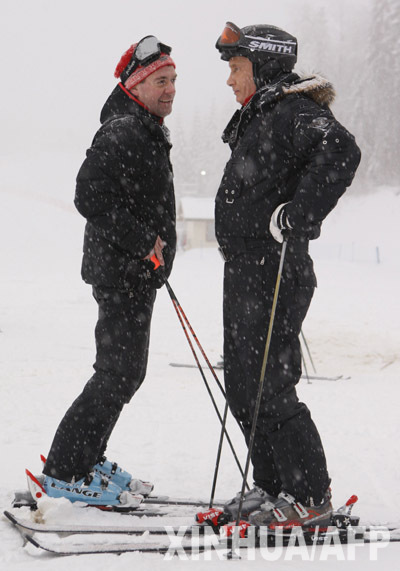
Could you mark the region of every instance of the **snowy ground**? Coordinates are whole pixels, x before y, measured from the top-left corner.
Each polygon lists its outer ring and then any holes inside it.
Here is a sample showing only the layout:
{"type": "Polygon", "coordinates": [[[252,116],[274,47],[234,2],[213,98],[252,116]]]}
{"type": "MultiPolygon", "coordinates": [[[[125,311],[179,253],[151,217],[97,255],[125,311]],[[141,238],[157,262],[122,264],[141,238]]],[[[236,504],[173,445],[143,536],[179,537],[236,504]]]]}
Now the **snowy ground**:
{"type": "MultiPolygon", "coordinates": [[[[304,328],[317,371],[322,375],[344,375],[347,380],[300,382],[299,393],[311,409],[325,444],[336,506],[355,493],[360,497],[357,512],[364,522],[400,524],[399,459],[395,443],[399,433],[398,407],[400,366],[399,284],[400,278],[399,238],[400,194],[394,189],[380,189],[379,193],[362,198],[346,197],[325,224],[323,235],[313,248],[319,285],[304,328]]],[[[2,178],[0,205],[2,211],[0,277],[1,449],[0,508],[8,509],[12,490],[25,487],[24,468],[40,473],[39,453],[46,454],[61,416],[90,376],[94,353],[93,330],[96,318],[96,305],[79,276],[84,223],[72,207],[73,178],[80,163],[64,156],[44,178],[39,178],[37,163],[26,161],[24,171],[2,157],[0,163],[2,178]]],[[[122,415],[110,442],[109,456],[140,477],[156,482],[156,492],[184,496],[209,496],[219,431],[218,422],[197,369],[170,368],[171,361],[191,363],[193,359],[165,288],[159,292],[152,327],[151,352],[146,382],[122,415]]],[[[211,361],[219,361],[222,348],[221,302],[222,284],[222,263],[217,252],[197,250],[178,254],[170,282],[211,361]]],[[[136,554],[54,558],[23,546],[20,535],[1,518],[0,568],[8,569],[66,570],[71,564],[77,569],[180,569],[186,565],[198,569],[236,565],[232,562],[164,560],[161,556],[136,554]]],[[[372,561],[369,546],[356,549],[354,558],[344,549],[342,568],[365,569],[379,565],[381,569],[393,569],[400,554],[398,543],[378,550],[378,561],[372,561]]],[[[240,477],[227,449],[224,456],[217,496],[229,498],[240,488],[240,477]]],[[[311,563],[286,551],[274,562],[266,562],[258,552],[255,560],[245,564],[257,570],[273,564],[275,569],[303,569],[311,563]]],[[[338,556],[332,553],[325,562],[320,548],[313,554],[319,569],[337,569],[338,556]]],[[[228,428],[241,458],[245,459],[245,449],[236,425],[231,421],[228,428]]],[[[217,388],[215,396],[222,407],[217,388]]]]}

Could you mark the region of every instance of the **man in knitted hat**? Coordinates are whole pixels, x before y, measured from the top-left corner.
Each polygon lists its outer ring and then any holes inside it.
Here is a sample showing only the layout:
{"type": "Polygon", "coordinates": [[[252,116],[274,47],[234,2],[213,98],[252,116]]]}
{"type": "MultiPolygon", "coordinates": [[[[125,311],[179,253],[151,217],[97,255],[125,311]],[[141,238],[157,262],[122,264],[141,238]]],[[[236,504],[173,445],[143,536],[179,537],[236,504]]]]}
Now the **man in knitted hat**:
{"type": "Polygon", "coordinates": [[[124,405],[129,402],[144,380],[147,364],[151,318],[157,288],[161,287],[171,271],[176,249],[175,206],[172,169],[169,156],[171,146],[164,118],[171,113],[175,92],[176,71],[170,48],[153,36],[148,36],[129,48],[118,64],[115,74],[120,80],[101,111],[101,124],[77,176],[75,206],[86,219],[82,273],[83,280],[91,286],[99,308],[99,314],[95,332],[97,349],[94,374],[67,412],[59,425],[44,467],[44,488],[48,495],[97,505],[138,506],[145,495],[151,492],[153,485],[134,478],[104,456],[107,443],[124,405]],[[157,270],[151,259],[161,264],[157,270]]]}
{"type": "Polygon", "coordinates": [[[326,459],[319,434],[306,405],[298,400],[296,387],[301,375],[301,354],[299,336],[316,284],[312,261],[308,253],[309,240],[318,238],[322,223],[352,181],[360,160],[360,151],[353,137],[335,118],[329,108],[335,96],[331,83],[319,76],[300,77],[292,71],[297,60],[297,39],[285,31],[270,25],[256,25],[240,28],[229,21],[215,44],[222,58],[229,66],[228,84],[241,107],[235,112],[223,134],[223,141],[229,144],[232,154],[226,166],[216,198],[215,218],[217,238],[225,260],[224,291],[224,369],[227,398],[231,411],[242,426],[250,449],[255,487],[245,495],[243,484],[241,493],[224,507],[234,520],[241,512],[251,523],[268,527],[319,526],[329,525],[332,510],[326,459]],[[277,282],[280,286],[272,332],[267,345],[267,338],[277,282]],[[256,400],[260,404],[258,417],[254,423],[256,400]],[[260,374],[266,361],[266,374],[263,382],[260,374]]]}

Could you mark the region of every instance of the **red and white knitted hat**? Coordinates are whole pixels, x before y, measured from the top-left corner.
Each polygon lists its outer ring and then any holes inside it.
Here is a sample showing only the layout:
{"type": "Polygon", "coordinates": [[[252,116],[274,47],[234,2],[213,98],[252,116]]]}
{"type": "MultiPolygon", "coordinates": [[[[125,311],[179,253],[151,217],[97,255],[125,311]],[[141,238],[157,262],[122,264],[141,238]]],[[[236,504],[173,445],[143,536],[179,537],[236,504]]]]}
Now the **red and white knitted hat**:
{"type": "Polygon", "coordinates": [[[135,51],[140,42],[139,42],[132,45],[122,56],[115,70],[114,77],[119,78],[125,87],[130,90],[145,79],[147,77],[159,69],[166,66],[171,66],[176,67],[175,63],[169,54],[170,54],[171,48],[163,44],[159,43],[159,50],[150,61],[144,61],[142,64],[135,56],[135,51]]]}

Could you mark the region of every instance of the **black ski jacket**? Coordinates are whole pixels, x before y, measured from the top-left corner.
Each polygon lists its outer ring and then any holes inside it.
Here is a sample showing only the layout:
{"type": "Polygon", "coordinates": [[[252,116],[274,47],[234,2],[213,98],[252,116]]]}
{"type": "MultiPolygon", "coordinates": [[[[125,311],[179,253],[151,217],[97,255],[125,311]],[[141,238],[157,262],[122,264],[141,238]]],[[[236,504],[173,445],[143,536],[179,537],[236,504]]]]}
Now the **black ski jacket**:
{"type": "Polygon", "coordinates": [[[77,210],[87,219],[83,249],[82,276],[85,282],[95,285],[125,289],[134,289],[142,286],[144,277],[151,275],[150,282],[155,288],[160,286],[155,273],[146,271],[146,262],[141,261],[151,252],[158,234],[166,243],[163,253],[165,260],[165,276],[170,275],[176,248],[175,205],[172,168],[169,157],[171,147],[168,131],[159,118],[154,116],[124,92],[117,85],[105,104],[101,113],[101,126],[95,137],[77,176],[75,203],[77,210]]]}
{"type": "Polygon", "coordinates": [[[219,244],[231,251],[244,249],[246,242],[273,241],[269,228],[271,215],[280,203],[287,203],[286,212],[293,228],[292,239],[306,242],[319,236],[322,222],[351,183],[360,160],[361,154],[353,136],[335,119],[328,106],[333,101],[334,93],[331,84],[318,75],[301,80],[298,75],[291,73],[282,78],[277,84],[264,87],[257,91],[248,104],[234,114],[223,135],[223,141],[229,144],[232,150],[232,155],[226,166],[216,198],[215,214],[216,224],[216,234],[219,244]]]}

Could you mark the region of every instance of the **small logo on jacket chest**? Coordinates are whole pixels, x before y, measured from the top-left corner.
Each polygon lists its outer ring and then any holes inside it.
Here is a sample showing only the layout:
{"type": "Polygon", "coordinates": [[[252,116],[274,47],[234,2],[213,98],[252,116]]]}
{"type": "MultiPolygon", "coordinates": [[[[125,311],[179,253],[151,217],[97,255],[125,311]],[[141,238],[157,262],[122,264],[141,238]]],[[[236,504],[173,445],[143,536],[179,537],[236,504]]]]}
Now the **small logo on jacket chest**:
{"type": "Polygon", "coordinates": [[[224,201],[228,204],[233,204],[235,196],[235,190],[231,190],[225,189],[225,194],[226,200],[224,201]]]}

